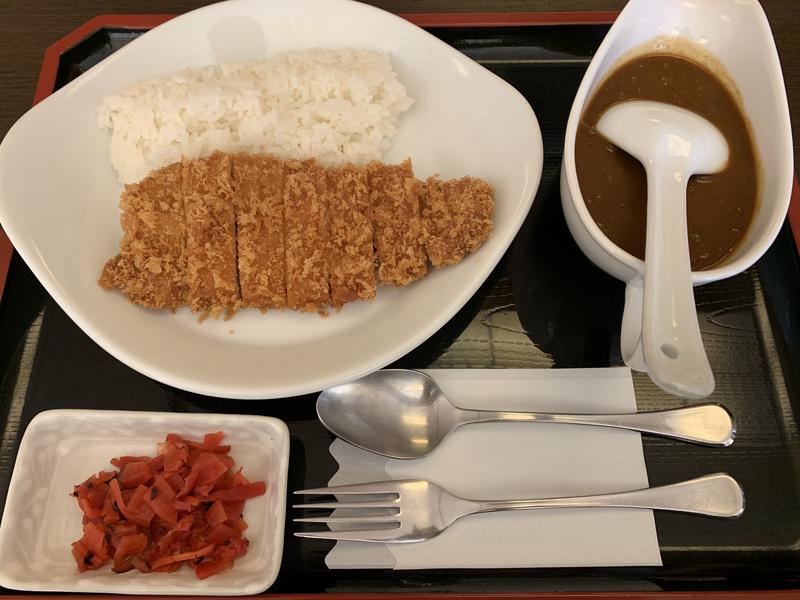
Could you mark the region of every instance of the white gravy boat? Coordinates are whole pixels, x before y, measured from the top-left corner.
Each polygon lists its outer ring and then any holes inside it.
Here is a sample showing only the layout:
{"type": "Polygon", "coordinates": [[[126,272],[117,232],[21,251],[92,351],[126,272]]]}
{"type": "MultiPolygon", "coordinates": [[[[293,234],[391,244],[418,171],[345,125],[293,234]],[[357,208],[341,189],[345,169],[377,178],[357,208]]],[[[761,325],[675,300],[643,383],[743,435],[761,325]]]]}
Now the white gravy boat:
{"type": "MultiPolygon", "coordinates": [[[[654,38],[665,36],[682,38],[702,47],[720,62],[738,89],[752,127],[761,164],[760,196],[754,219],[744,240],[735,251],[715,268],[692,272],[692,283],[696,286],[730,277],[744,271],[761,257],[777,236],[787,213],[793,180],[793,151],[788,107],[783,79],[776,48],[765,14],[757,0],[631,0],[620,14],[593,58],[576,95],[567,125],[561,177],[561,198],[566,221],[574,238],[584,253],[599,267],[627,284],[621,339],[622,357],[634,370],[649,371],[641,352],[643,261],[622,250],[607,238],[590,216],[579,187],[575,163],[575,142],[580,116],[598,84],[623,55],[654,38]]],[[[691,397],[700,397],[662,380],[659,385],[668,392],[691,397]]]]}

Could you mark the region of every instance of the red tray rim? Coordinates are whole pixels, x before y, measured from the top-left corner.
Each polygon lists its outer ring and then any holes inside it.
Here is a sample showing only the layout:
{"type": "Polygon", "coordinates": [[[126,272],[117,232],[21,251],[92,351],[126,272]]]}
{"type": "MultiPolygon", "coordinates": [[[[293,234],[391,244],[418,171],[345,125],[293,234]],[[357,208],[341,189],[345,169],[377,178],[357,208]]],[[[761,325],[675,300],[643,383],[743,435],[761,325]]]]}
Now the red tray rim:
{"type": "MultiPolygon", "coordinates": [[[[398,15],[421,27],[500,27],[561,25],[612,24],[619,11],[594,11],[590,12],[482,12],[460,13],[398,13],[398,15]]],[[[729,591],[627,592],[549,592],[474,594],[447,593],[448,600],[484,600],[489,598],[547,600],[778,600],[797,598],[797,589],[782,590],[729,591]]],[[[45,52],[33,100],[33,106],[54,92],[60,56],[91,35],[104,28],[151,29],[171,19],[176,15],[156,14],[103,14],[90,19],[48,47],[45,52]]],[[[800,188],[795,177],[788,217],[796,244],[800,250],[800,188]]],[[[0,228],[0,297],[1,299],[14,247],[0,228]]],[[[336,596],[355,600],[387,600],[393,593],[343,593],[336,596]]],[[[438,594],[409,592],[402,595],[408,600],[434,599],[438,594]]],[[[318,598],[319,594],[280,594],[280,597],[292,600],[310,600],[318,598]]],[[[90,600],[113,600],[122,596],[86,595],[77,594],[72,598],[90,600]]],[[[23,600],[39,594],[4,594],[2,600],[23,600]]],[[[167,596],[150,596],[157,600],[170,600],[167,596]]]]}
{"type": "MultiPolygon", "coordinates": [[[[666,592],[662,591],[636,592],[556,592],[476,593],[472,594],[433,592],[338,593],[304,594],[272,594],[267,592],[254,597],[271,597],[289,600],[318,600],[322,597],[331,596],[339,600],[395,600],[398,596],[404,600],[489,600],[493,599],[510,600],[795,600],[798,596],[798,590],[758,590],[756,591],[705,591],[701,592],[687,591],[666,592]]],[[[76,600],[139,600],[146,598],[153,600],[175,600],[176,596],[137,596],[86,594],[46,594],[52,597],[66,597],[76,600]]],[[[0,597],[4,600],[28,600],[33,597],[43,597],[43,594],[4,594],[0,597]]],[[[226,600],[230,597],[206,596],[182,596],[183,600],[226,600]]]]}
{"type": "MultiPolygon", "coordinates": [[[[701,592],[687,591],[666,592],[662,591],[636,592],[558,592],[476,593],[472,594],[433,592],[338,593],[304,594],[272,594],[267,592],[254,597],[271,597],[289,600],[318,600],[322,597],[332,596],[339,600],[395,600],[398,596],[404,600],[490,600],[494,599],[507,600],[795,600],[798,596],[798,590],[758,590],[756,591],[705,591],[701,592]]],[[[75,600],[141,600],[142,596],[104,595],[98,594],[47,594],[52,597],[68,597],[75,600]]],[[[34,594],[9,594],[0,596],[4,600],[28,600],[33,597],[41,597],[45,595],[34,594]]],[[[183,600],[226,600],[230,597],[202,596],[182,596],[183,600]]],[[[151,600],[175,600],[175,596],[154,596],[143,596],[151,600]]]]}

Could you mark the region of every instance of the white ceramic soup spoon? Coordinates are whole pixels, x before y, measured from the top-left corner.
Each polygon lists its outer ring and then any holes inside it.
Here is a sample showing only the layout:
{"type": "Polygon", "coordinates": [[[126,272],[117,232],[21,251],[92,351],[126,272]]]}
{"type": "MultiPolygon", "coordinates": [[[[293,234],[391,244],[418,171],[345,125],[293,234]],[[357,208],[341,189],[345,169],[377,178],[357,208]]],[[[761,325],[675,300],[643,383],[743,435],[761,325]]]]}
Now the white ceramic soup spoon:
{"type": "Polygon", "coordinates": [[[705,119],[690,111],[659,102],[633,100],[614,105],[603,114],[597,125],[598,131],[616,145],[636,158],[644,165],[647,176],[647,220],[642,303],[641,308],[627,299],[622,328],[641,326],[641,357],[653,380],[667,392],[690,398],[703,398],[713,391],[715,383],[700,333],[693,293],[687,226],[686,194],[688,180],[692,175],[716,173],[724,167],[728,159],[728,145],[720,131],[705,119]]]}

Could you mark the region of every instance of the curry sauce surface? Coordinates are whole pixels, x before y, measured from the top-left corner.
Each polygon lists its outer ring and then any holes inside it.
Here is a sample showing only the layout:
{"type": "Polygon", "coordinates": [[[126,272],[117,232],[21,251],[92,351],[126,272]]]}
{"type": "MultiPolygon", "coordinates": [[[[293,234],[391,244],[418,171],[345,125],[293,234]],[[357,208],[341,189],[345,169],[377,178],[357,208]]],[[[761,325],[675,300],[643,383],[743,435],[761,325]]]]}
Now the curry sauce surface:
{"type": "Polygon", "coordinates": [[[718,264],[736,248],[746,233],[755,213],[759,191],[759,171],[757,155],[748,124],[739,103],[720,79],[698,63],[675,54],[647,54],[630,60],[614,70],[594,93],[582,114],[576,138],[575,159],[578,178],[584,201],[592,217],[607,237],[627,252],[643,259],[645,252],[647,193],[645,169],[640,162],[612,144],[599,134],[596,125],[603,113],[614,104],[633,99],[665,102],[690,110],[707,119],[721,131],[728,143],[729,159],[725,168],[717,174],[693,176],[688,182],[687,205],[689,244],[693,270],[708,269],[718,264]]]}

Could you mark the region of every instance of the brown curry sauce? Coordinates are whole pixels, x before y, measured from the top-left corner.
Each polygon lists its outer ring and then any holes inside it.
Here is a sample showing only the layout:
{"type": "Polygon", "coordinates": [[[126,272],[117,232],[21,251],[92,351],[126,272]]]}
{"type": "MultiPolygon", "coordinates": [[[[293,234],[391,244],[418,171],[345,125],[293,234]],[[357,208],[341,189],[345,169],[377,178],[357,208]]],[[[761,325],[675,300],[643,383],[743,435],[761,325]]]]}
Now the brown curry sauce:
{"type": "Polygon", "coordinates": [[[584,201],[592,217],[606,236],[628,253],[643,259],[645,250],[647,191],[644,167],[634,158],[613,145],[598,133],[595,126],[602,115],[610,106],[625,100],[638,99],[665,102],[690,110],[707,119],[721,131],[728,142],[729,162],[718,174],[693,176],[688,182],[687,201],[689,244],[693,270],[709,269],[724,260],[742,240],[754,216],[759,192],[759,166],[752,135],[739,103],[720,79],[706,68],[691,60],[674,54],[654,53],[633,58],[615,69],[595,92],[583,112],[576,137],[575,160],[578,178],[584,201]]]}

